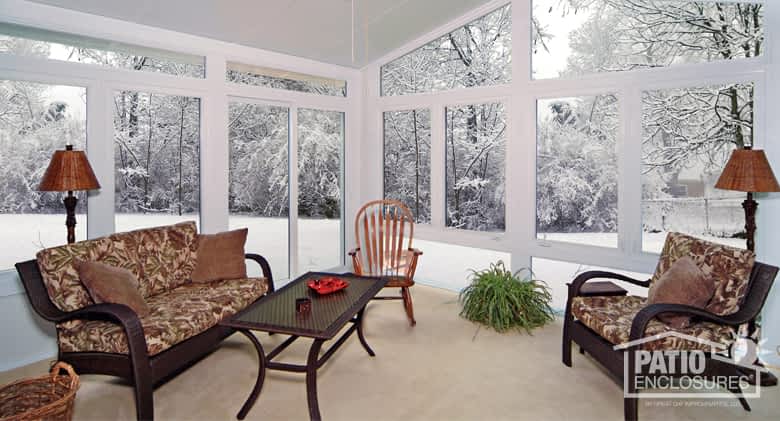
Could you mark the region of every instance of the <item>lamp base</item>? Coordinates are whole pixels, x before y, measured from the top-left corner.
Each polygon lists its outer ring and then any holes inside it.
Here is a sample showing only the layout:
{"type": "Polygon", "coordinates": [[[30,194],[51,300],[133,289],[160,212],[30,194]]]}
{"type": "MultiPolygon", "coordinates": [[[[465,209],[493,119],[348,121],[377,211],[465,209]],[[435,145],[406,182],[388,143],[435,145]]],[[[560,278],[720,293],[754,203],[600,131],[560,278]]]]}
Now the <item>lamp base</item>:
{"type": "Polygon", "coordinates": [[[76,223],[75,210],[78,200],[74,195],[72,191],[68,191],[68,194],[63,200],[66,210],[67,243],[70,244],[75,242],[75,229],[76,223]]]}

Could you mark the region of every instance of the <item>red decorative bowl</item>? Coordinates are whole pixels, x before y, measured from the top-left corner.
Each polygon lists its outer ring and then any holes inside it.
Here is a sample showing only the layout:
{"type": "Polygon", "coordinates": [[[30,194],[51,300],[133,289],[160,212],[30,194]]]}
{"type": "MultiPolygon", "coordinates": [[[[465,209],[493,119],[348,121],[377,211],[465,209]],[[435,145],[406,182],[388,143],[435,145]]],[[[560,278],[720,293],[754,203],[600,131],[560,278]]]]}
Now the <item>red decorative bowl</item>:
{"type": "Polygon", "coordinates": [[[343,289],[349,286],[349,282],[345,280],[335,277],[324,277],[322,278],[309,280],[307,283],[308,287],[314,290],[321,295],[329,294],[343,289]]]}

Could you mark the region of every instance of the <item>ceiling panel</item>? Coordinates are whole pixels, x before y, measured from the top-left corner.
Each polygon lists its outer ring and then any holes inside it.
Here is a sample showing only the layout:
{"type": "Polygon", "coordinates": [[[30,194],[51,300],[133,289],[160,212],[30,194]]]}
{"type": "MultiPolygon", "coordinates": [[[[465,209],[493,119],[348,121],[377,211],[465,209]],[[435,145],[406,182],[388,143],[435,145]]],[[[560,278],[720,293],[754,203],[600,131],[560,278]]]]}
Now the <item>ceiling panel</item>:
{"type": "Polygon", "coordinates": [[[351,67],[360,67],[480,5],[489,0],[354,0],[356,37],[354,61],[352,39],[352,0],[141,0],[119,1],[93,0],[31,0],[35,2],[215,39],[351,67]]]}

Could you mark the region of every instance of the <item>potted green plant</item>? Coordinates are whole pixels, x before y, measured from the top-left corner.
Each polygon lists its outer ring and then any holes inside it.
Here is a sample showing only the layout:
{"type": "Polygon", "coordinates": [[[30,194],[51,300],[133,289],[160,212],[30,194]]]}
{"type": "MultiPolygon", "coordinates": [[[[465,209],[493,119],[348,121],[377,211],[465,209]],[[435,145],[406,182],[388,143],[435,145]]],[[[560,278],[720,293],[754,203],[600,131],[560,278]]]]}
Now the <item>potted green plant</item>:
{"type": "Polygon", "coordinates": [[[513,273],[507,269],[501,260],[482,271],[472,271],[470,284],[460,292],[459,298],[462,308],[460,315],[469,320],[489,326],[499,332],[504,332],[511,329],[524,330],[529,333],[535,328],[540,327],[553,320],[555,315],[554,311],[550,305],[552,297],[549,289],[544,282],[533,279],[531,271],[526,269],[513,273]],[[524,271],[526,276],[521,276],[524,271]]]}

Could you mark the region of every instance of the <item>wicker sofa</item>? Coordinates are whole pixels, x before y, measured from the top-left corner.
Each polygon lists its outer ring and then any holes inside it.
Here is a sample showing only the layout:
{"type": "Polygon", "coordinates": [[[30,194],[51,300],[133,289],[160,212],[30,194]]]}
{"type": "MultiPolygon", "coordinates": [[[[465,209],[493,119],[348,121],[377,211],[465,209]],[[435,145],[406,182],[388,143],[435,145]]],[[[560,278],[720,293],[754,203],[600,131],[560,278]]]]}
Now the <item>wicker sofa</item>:
{"type": "MultiPolygon", "coordinates": [[[[624,397],[624,416],[626,421],[638,420],[638,401],[634,378],[640,374],[634,371],[637,350],[658,351],[705,351],[707,360],[705,376],[738,376],[743,374],[738,366],[725,361],[720,354],[714,354],[710,344],[715,343],[727,348],[732,345],[741,326],[747,324],[752,331],[777,274],[779,268],[755,261],[755,254],[750,251],[720,245],[677,233],[670,233],[667,238],[654,275],[651,280],[641,281],[620,274],[601,271],[591,271],[580,274],[569,284],[568,299],[564,317],[562,360],[567,367],[572,367],[571,342],[579,344],[581,353],[586,353],[601,364],[616,381],[627,387],[626,392],[632,395],[624,397]],[[610,279],[648,288],[662,276],[676,260],[686,256],[693,258],[698,266],[707,269],[707,273],[717,280],[715,293],[705,310],[685,305],[660,303],[648,305],[646,298],[637,296],[584,296],[582,287],[588,282],[597,279],[610,279]],[[657,317],[664,314],[687,315],[693,317],[690,326],[678,329],[661,322],[657,317]],[[637,342],[649,337],[649,341],[617,351],[614,346],[637,342]],[[681,335],[669,335],[670,331],[681,335]]],[[[738,386],[728,390],[736,396],[746,411],[751,409],[738,386]]]]}
{"type": "Polygon", "coordinates": [[[187,222],[174,225],[138,230],[42,250],[37,255],[37,259],[15,264],[34,310],[45,319],[57,324],[59,359],[69,363],[81,374],[103,374],[122,377],[134,385],[137,419],[153,419],[153,388],[209,353],[224,339],[235,331],[218,325],[219,321],[239,311],[273,290],[273,277],[267,261],[259,255],[247,254],[246,258],[254,261],[260,265],[264,277],[197,283],[190,282],[190,276],[195,267],[198,237],[195,222],[187,222]],[[95,304],[79,279],[75,264],[77,260],[101,262],[130,270],[139,279],[139,289],[152,311],[142,319],[127,306],[116,304],[95,304]]]}

